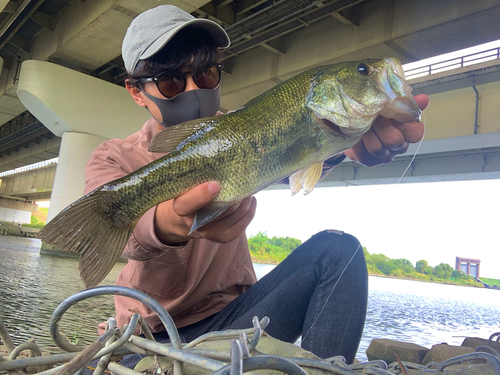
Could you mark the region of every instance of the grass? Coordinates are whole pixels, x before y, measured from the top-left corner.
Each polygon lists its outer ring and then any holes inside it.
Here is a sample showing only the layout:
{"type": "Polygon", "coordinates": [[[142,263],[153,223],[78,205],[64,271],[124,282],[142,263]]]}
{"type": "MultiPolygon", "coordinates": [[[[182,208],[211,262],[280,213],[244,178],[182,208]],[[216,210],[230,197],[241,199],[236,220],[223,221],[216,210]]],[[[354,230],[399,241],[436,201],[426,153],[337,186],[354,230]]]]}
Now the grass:
{"type": "Polygon", "coordinates": [[[490,286],[493,285],[499,285],[500,287],[500,280],[496,279],[488,278],[479,277],[481,278],[479,279],[485,283],[489,284],[490,286]]]}

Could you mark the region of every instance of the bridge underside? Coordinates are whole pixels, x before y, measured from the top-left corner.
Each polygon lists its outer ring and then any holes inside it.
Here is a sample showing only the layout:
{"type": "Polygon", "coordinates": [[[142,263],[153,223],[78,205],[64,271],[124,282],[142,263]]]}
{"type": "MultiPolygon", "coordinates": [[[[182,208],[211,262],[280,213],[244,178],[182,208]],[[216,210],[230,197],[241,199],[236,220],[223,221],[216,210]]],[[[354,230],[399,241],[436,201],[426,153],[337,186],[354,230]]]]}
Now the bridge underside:
{"type": "MultiPolygon", "coordinates": [[[[409,2],[401,0],[325,1],[321,2],[304,0],[301,10],[281,9],[280,1],[237,0],[229,1],[184,0],[180,6],[196,16],[208,17],[226,28],[233,41],[231,48],[223,53],[224,67],[221,108],[234,109],[253,97],[295,74],[312,66],[357,58],[395,56],[405,63],[490,41],[500,39],[500,5],[494,5],[488,0],[448,2],[441,4],[427,0],[409,2]],[[254,23],[262,25],[260,29],[252,27],[254,23]]],[[[132,120],[131,111],[145,111],[135,106],[129,97],[122,106],[128,111],[95,109],[86,98],[101,102],[109,101],[126,77],[120,55],[120,44],[126,28],[136,14],[167,1],[150,1],[138,2],[130,0],[77,2],[68,0],[24,0],[23,2],[9,1],[0,21],[0,56],[4,63],[0,81],[0,129],[0,172],[52,158],[59,154],[61,143],[60,134],[28,112],[18,99],[20,63],[29,59],[56,62],[59,69],[68,68],[81,75],[81,84],[77,85],[82,100],[75,98],[73,90],[68,94],[50,98],[54,104],[66,100],[63,111],[55,113],[70,126],[69,131],[87,132],[106,139],[113,136],[123,137],[124,129],[137,129],[139,115],[132,120]],[[86,89],[86,78],[100,81],[103,89],[96,90],[86,89]],[[6,32],[9,19],[12,24],[19,23],[19,28],[6,32]],[[120,123],[114,135],[110,133],[110,123],[120,123]],[[38,5],[29,15],[20,6],[28,7],[38,5]],[[100,128],[106,130],[107,134],[98,134],[100,128]]],[[[343,162],[321,184],[325,186],[396,183],[408,167],[402,182],[418,182],[499,178],[500,164],[500,86],[500,62],[495,61],[411,81],[416,93],[425,93],[431,96],[431,106],[425,112],[426,136],[413,161],[416,146],[390,164],[367,169],[353,162],[343,162]],[[473,87],[479,91],[478,105],[473,87]]],[[[34,201],[49,198],[56,170],[52,167],[2,177],[0,196],[34,201]]],[[[59,76],[55,76],[36,89],[48,96],[56,89],[59,76]],[[50,82],[55,82],[49,91],[50,82]]]]}
{"type": "MultiPolygon", "coordinates": [[[[500,147],[492,147],[462,151],[456,151],[427,154],[417,154],[414,159],[412,155],[400,157],[389,164],[368,168],[353,162],[343,163],[332,171],[324,180],[320,182],[319,186],[335,186],[381,184],[428,182],[500,179],[500,147]]],[[[497,137],[500,141],[500,132],[497,137]]]]}

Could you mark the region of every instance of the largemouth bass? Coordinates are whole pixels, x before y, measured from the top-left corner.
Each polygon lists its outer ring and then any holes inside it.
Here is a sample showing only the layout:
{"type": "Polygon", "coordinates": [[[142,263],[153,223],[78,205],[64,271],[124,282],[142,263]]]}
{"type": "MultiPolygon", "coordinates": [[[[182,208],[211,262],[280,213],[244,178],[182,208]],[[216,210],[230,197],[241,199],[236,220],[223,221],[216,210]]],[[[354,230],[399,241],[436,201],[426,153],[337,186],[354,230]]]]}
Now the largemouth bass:
{"type": "Polygon", "coordinates": [[[145,212],[159,203],[175,198],[199,184],[213,180],[219,181],[221,188],[219,194],[211,204],[196,212],[191,232],[213,220],[233,204],[288,176],[293,194],[303,189],[307,193],[311,191],[321,176],[323,161],[354,146],[379,115],[402,121],[419,121],[421,112],[411,95],[411,87],[406,83],[400,62],[393,58],[341,63],[313,68],[282,83],[255,98],[233,113],[190,121],[165,129],[154,138],[149,148],[150,152],[163,152],[168,154],[124,177],[105,184],[71,204],[50,221],[37,237],[63,250],[80,253],[80,275],[87,287],[96,286],[109,272],[120,256],[137,222],[145,212]]]}

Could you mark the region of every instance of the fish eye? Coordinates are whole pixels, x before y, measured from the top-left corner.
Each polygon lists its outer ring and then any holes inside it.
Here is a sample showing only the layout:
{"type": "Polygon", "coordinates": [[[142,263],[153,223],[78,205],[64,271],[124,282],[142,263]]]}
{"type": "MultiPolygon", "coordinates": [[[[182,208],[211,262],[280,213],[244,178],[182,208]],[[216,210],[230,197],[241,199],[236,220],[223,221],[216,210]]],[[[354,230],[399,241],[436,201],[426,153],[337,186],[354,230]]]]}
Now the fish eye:
{"type": "Polygon", "coordinates": [[[365,64],[364,63],[360,63],[357,68],[359,73],[364,76],[366,76],[370,74],[371,73],[371,69],[365,64]]]}

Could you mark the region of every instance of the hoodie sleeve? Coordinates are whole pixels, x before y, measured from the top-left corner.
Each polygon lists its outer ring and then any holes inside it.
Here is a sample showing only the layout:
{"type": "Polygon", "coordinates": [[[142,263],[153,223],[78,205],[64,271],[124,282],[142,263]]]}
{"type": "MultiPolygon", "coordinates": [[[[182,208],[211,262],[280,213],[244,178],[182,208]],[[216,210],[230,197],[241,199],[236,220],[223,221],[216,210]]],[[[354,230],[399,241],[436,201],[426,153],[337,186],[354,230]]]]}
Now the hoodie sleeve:
{"type": "Polygon", "coordinates": [[[154,230],[154,219],[156,207],[153,207],[142,216],[134,230],[122,254],[124,258],[140,261],[144,261],[153,259],[163,254],[170,249],[178,249],[183,247],[189,242],[182,243],[177,246],[167,245],[164,244],[158,239],[154,230]]]}

